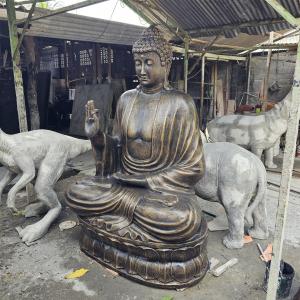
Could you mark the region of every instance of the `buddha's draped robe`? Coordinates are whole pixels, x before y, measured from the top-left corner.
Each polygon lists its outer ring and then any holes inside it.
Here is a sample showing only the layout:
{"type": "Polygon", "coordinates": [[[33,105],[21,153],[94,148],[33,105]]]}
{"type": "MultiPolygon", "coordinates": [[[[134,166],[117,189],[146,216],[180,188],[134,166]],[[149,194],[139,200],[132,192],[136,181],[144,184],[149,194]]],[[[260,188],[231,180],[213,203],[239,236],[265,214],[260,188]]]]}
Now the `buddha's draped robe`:
{"type": "Polygon", "coordinates": [[[67,193],[67,204],[80,216],[87,219],[98,228],[113,232],[119,235],[139,240],[176,242],[190,239],[198,232],[201,225],[201,210],[197,201],[193,188],[204,172],[203,151],[195,106],[191,97],[181,92],[164,90],[154,95],[157,102],[151,130],[151,155],[147,158],[140,158],[138,154],[132,155],[128,149],[129,138],[128,131],[133,121],[132,113],[140,98],[142,92],[137,89],[126,92],[122,95],[118,103],[113,133],[114,139],[106,136],[107,143],[110,147],[106,152],[111,153],[111,157],[116,157],[114,152],[116,147],[112,147],[113,141],[118,140],[121,145],[121,172],[125,174],[145,176],[148,184],[149,188],[141,188],[119,184],[110,178],[104,179],[96,177],[86,179],[71,186],[67,193]]]}

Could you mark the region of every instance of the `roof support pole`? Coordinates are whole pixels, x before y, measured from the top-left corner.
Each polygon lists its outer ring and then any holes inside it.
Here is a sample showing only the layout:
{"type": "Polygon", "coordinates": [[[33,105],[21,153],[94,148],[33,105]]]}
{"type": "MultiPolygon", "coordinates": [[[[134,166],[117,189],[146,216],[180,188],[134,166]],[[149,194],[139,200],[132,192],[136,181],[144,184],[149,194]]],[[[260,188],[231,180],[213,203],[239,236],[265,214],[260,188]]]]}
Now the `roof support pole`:
{"type": "MultiPolygon", "coordinates": [[[[263,111],[266,111],[268,96],[268,87],[270,74],[270,70],[272,58],[272,49],[269,49],[268,52],[266,66],[266,71],[265,75],[263,79],[262,86],[262,95],[263,107],[263,111]]],[[[274,37],[274,32],[270,32],[269,42],[272,43],[273,43],[274,37]]]]}
{"type": "MultiPolygon", "coordinates": [[[[276,300],[280,267],[284,237],[285,227],[286,222],[290,188],[295,154],[297,134],[298,134],[298,127],[300,111],[300,43],[299,41],[298,46],[292,93],[292,102],[289,115],[288,126],[286,136],[286,142],[283,159],[282,173],[281,178],[277,212],[273,246],[273,257],[271,263],[267,294],[267,300],[276,300]]],[[[295,27],[299,27],[300,23],[294,16],[275,0],[265,0],[270,6],[288,22],[295,27]]]]}
{"type": "Polygon", "coordinates": [[[186,94],[187,92],[188,75],[188,66],[189,52],[188,54],[189,50],[189,39],[187,38],[185,38],[184,42],[185,46],[184,59],[184,90],[186,94]]]}
{"type": "Polygon", "coordinates": [[[267,295],[267,300],[275,300],[276,298],[278,283],[278,278],[284,238],[285,227],[287,216],[287,211],[289,198],[289,194],[295,155],[296,143],[300,113],[300,43],[299,41],[298,46],[292,93],[292,103],[291,105],[286,136],[286,142],[283,159],[283,164],[282,171],[279,194],[278,206],[276,219],[276,223],[273,246],[273,256],[270,270],[267,295]]]}
{"type": "Polygon", "coordinates": [[[9,0],[11,1],[6,1],[7,12],[9,32],[10,43],[12,60],[14,77],[15,90],[17,107],[19,124],[19,128],[20,132],[26,131],[28,130],[27,123],[26,111],[23,84],[22,74],[20,64],[20,54],[18,50],[17,51],[18,37],[16,23],[16,16],[14,4],[14,0],[9,0]],[[13,56],[16,52],[15,57],[13,56]]]}
{"type": "Polygon", "coordinates": [[[18,43],[16,47],[15,51],[13,55],[14,60],[16,56],[16,52],[19,51],[21,45],[26,31],[27,29],[36,5],[37,1],[38,0],[33,0],[33,2],[28,15],[23,27],[23,29],[21,35],[18,40],[18,43]]]}

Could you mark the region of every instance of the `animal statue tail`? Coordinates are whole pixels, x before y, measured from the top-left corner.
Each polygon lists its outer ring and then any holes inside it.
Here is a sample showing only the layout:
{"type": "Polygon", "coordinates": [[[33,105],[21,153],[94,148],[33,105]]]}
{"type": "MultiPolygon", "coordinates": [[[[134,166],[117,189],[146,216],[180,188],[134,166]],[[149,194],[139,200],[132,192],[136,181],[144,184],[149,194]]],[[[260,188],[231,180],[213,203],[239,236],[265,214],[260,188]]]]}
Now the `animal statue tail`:
{"type": "MultiPolygon", "coordinates": [[[[253,201],[252,201],[247,210],[245,216],[245,221],[249,227],[252,227],[253,223],[253,212],[254,210],[261,201],[263,202],[267,201],[264,199],[266,195],[267,183],[266,172],[265,168],[263,164],[260,160],[257,159],[258,163],[257,171],[258,175],[257,189],[256,194],[253,201]]],[[[264,204],[264,209],[266,209],[266,207],[264,204]]]]}

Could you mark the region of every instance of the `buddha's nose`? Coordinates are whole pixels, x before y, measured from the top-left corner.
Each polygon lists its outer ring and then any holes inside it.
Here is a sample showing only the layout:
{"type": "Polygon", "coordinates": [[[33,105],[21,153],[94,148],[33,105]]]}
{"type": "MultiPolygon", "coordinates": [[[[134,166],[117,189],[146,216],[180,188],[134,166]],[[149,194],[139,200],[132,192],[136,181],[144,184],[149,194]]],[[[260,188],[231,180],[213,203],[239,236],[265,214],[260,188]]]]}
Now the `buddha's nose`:
{"type": "Polygon", "coordinates": [[[141,69],[141,75],[146,75],[145,68],[145,66],[142,62],[141,69]]]}

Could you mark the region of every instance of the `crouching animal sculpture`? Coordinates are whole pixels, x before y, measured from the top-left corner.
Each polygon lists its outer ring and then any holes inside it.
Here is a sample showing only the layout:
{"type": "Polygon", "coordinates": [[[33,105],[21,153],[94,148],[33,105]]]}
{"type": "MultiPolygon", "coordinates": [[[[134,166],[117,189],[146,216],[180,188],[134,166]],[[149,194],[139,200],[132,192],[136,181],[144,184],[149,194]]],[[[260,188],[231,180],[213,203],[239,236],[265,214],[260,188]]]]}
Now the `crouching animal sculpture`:
{"type": "Polygon", "coordinates": [[[67,161],[91,149],[90,141],[82,140],[74,138],[48,130],[37,130],[10,135],[6,134],[0,130],[0,162],[5,168],[5,172],[0,182],[0,204],[2,194],[5,187],[17,174],[21,174],[21,176],[14,186],[10,189],[7,199],[7,206],[14,211],[17,211],[15,204],[16,194],[35,178],[36,172],[38,169],[34,188],[39,202],[28,205],[25,210],[25,216],[29,217],[38,215],[42,213],[47,212],[45,216],[39,221],[24,228],[20,233],[22,240],[27,243],[34,241],[42,237],[48,230],[51,224],[58,216],[61,210],[61,205],[54,190],[54,185],[60,177],[62,173],[67,161]]]}
{"type": "Polygon", "coordinates": [[[266,173],[264,166],[260,160],[252,153],[234,144],[223,142],[217,143],[208,143],[204,144],[204,154],[206,165],[206,169],[204,175],[195,186],[196,195],[206,200],[220,202],[224,207],[227,215],[229,226],[229,233],[223,238],[223,244],[228,248],[240,248],[243,246],[244,228],[244,224],[249,227],[249,233],[253,238],[263,239],[267,238],[268,234],[265,196],[267,188],[266,173]]]}
{"type": "Polygon", "coordinates": [[[263,152],[265,149],[265,166],[269,168],[277,168],[276,164],[273,163],[273,148],[276,143],[282,134],[286,132],[290,106],[292,98],[292,94],[290,91],[287,96],[272,109],[261,115],[256,116],[238,115],[227,115],[214,119],[208,123],[207,127],[210,139],[214,142],[230,142],[241,146],[249,150],[261,158],[263,152]]]}

